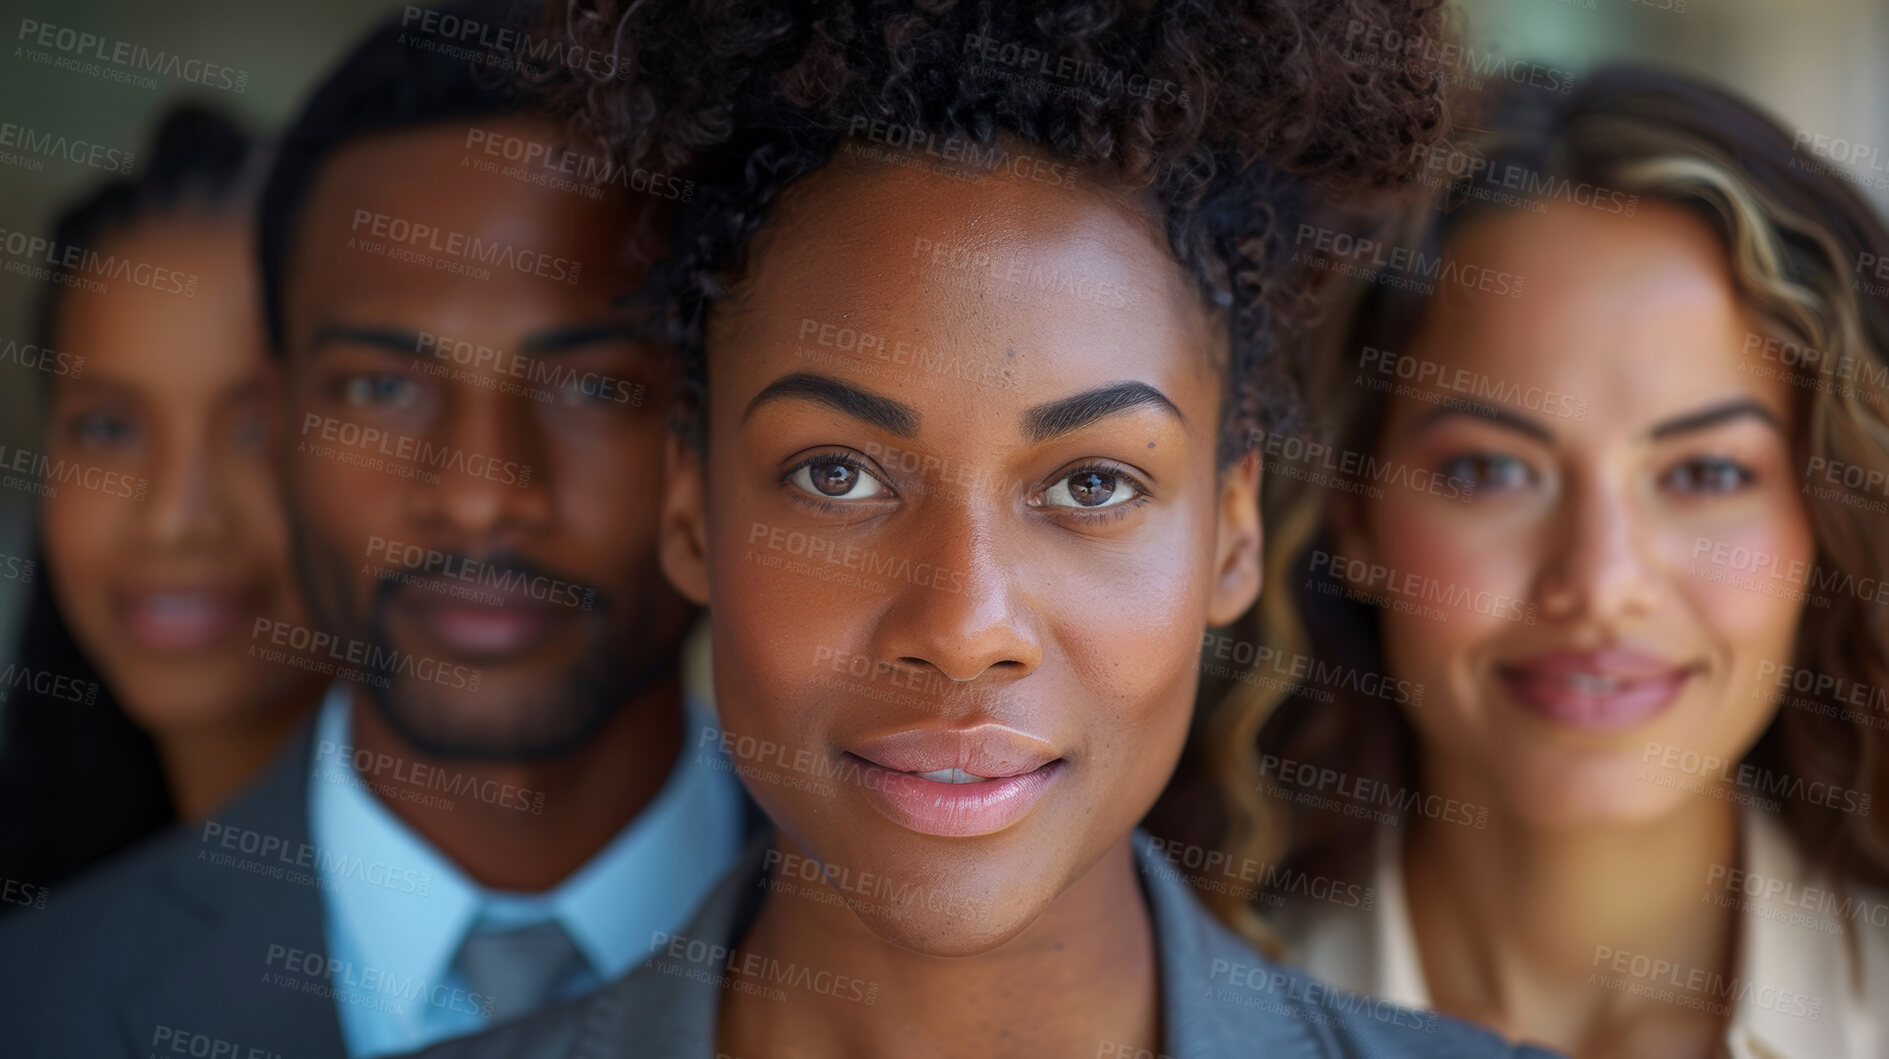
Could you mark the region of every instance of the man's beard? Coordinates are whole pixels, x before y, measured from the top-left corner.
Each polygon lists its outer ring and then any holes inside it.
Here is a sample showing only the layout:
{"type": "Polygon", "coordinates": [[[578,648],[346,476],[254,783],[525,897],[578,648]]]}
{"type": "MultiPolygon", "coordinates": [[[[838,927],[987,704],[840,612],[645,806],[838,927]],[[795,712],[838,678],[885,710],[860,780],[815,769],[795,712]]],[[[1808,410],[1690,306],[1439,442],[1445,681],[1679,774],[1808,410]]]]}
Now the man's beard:
{"type": "MultiPolygon", "coordinates": [[[[362,666],[368,677],[363,686],[380,716],[406,744],[429,756],[459,760],[524,761],[560,758],[582,747],[644,691],[671,675],[677,667],[677,651],[665,651],[653,658],[644,657],[658,630],[617,627],[619,622],[635,621],[610,596],[597,591],[587,612],[572,608],[588,634],[579,662],[529,690],[502,689],[483,679],[477,687],[453,687],[418,676],[422,659],[393,648],[387,630],[388,614],[401,586],[393,580],[375,579],[366,615],[324,613],[323,599],[334,601],[335,609],[351,612],[347,566],[323,563],[296,533],[297,564],[307,585],[310,607],[324,627],[365,644],[368,659],[392,660],[387,666],[362,666]],[[515,695],[520,701],[496,701],[498,695],[515,695]]],[[[511,554],[497,554],[480,561],[501,579],[557,577],[511,554]]],[[[442,660],[432,659],[427,668],[437,671],[442,660]]],[[[454,554],[450,559],[463,562],[469,557],[454,554]]]]}

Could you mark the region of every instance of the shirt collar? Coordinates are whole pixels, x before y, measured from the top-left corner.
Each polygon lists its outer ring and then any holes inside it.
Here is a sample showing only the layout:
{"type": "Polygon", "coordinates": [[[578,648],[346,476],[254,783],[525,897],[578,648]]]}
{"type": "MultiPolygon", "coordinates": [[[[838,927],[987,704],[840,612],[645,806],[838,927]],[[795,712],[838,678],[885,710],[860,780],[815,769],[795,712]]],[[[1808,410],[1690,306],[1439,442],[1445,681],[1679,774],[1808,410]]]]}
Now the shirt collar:
{"type": "Polygon", "coordinates": [[[332,685],[320,708],[316,726],[316,748],[309,779],[310,833],[322,856],[323,898],[333,934],[347,938],[346,949],[366,968],[432,983],[445,982],[459,943],[480,912],[483,893],[474,882],[384,806],[351,765],[351,696],[347,683],[332,685]],[[334,868],[355,863],[365,865],[359,872],[334,868]],[[404,881],[397,887],[379,881],[397,877],[404,881]]]}
{"type": "Polygon", "coordinates": [[[1737,1059],[1818,1059],[1851,1055],[1844,1028],[1863,1013],[1856,1011],[1851,986],[1851,962],[1846,937],[1856,927],[1827,914],[1827,909],[1842,907],[1843,896],[1823,878],[1807,871],[1778,820],[1771,813],[1748,807],[1744,814],[1742,862],[1744,878],[1720,880],[1709,896],[1732,903],[1742,933],[1737,984],[1740,993],[1726,1037],[1737,1059]]]}
{"type": "Polygon", "coordinates": [[[318,848],[357,853],[362,859],[404,869],[427,883],[420,897],[359,879],[335,878],[323,890],[329,916],[363,964],[436,982],[445,980],[465,934],[481,919],[498,928],[558,919],[602,980],[626,972],[646,951],[651,933],[680,925],[739,854],[743,839],[743,797],[719,753],[696,753],[700,732],[711,727],[699,698],[690,696],[683,748],[666,781],[650,804],[580,869],[548,892],[528,894],[491,890],[479,885],[389,810],[348,765],[351,702],[347,685],[336,683],[323,702],[317,724],[317,751],[310,777],[310,831],[318,848]]]}
{"type": "MultiPolygon", "coordinates": [[[[1832,1059],[1869,1054],[1849,1047],[1844,1027],[1875,1018],[1860,1009],[1861,1001],[1851,986],[1852,967],[1843,923],[1802,906],[1819,904],[1817,893],[1806,891],[1808,876],[1780,823],[1770,813],[1748,806],[1743,813],[1741,869],[1746,873],[1742,884],[1762,895],[1753,898],[1735,887],[1708,893],[1739,901],[1741,943],[1734,997],[1725,1039],[1734,1059],[1832,1059]],[[1784,889],[1770,896],[1762,896],[1773,880],[1784,889]]],[[[1423,1008],[1432,1006],[1409,913],[1401,867],[1401,835],[1394,827],[1379,828],[1374,878],[1379,900],[1372,914],[1368,957],[1372,975],[1364,988],[1393,1003],[1423,1008]]],[[[1843,896],[1835,896],[1834,907],[1842,907],[1843,896]]]]}

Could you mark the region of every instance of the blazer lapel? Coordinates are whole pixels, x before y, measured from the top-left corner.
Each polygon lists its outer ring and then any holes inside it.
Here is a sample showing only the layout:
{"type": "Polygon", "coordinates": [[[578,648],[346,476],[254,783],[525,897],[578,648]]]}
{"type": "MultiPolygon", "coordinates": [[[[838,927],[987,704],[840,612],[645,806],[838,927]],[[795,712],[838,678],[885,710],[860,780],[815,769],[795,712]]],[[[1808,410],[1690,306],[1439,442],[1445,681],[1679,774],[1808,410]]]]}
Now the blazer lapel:
{"type": "Polygon", "coordinates": [[[327,1059],[346,1055],[332,997],[327,990],[323,908],[316,867],[319,853],[308,844],[307,787],[310,768],[311,722],[300,730],[252,788],[213,818],[186,828],[160,881],[162,892],[151,923],[156,957],[144,990],[128,998],[120,1013],[120,1027],[137,1055],[152,1051],[155,1043],[207,1035],[212,1053],[255,1059],[327,1059]]]}

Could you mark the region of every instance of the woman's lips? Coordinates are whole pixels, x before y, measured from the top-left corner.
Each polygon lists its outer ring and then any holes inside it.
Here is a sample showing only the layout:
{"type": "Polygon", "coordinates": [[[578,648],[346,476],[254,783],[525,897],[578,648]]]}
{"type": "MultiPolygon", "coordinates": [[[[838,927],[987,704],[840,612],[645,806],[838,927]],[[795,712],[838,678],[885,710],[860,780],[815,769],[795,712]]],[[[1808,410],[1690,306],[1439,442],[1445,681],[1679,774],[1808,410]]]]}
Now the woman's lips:
{"type": "Polygon", "coordinates": [[[1665,711],[1697,672],[1696,666],[1678,666],[1652,655],[1621,647],[1591,652],[1561,652],[1540,655],[1495,669],[1499,680],[1512,698],[1536,715],[1567,726],[1595,730],[1620,729],[1635,726],[1665,711]]]}
{"type": "Polygon", "coordinates": [[[858,785],[876,809],[896,823],[916,832],[944,837],[975,837],[1009,828],[1033,809],[1060,773],[1065,762],[1048,742],[1000,725],[988,724],[966,729],[908,729],[859,743],[845,753],[864,769],[858,785]]]}
{"type": "Polygon", "coordinates": [[[239,594],[235,590],[178,588],[125,591],[119,594],[117,607],[120,624],[127,638],[136,646],[151,651],[178,652],[211,647],[234,634],[242,624],[243,607],[239,594]]]}

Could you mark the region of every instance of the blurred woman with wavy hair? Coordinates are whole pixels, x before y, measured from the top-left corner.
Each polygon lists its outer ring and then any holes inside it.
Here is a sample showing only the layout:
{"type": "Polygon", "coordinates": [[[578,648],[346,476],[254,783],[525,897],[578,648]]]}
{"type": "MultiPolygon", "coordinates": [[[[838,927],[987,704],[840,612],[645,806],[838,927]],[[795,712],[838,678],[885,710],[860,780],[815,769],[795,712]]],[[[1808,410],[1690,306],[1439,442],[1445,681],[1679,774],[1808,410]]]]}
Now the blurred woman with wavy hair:
{"type": "Polygon", "coordinates": [[[1670,73],[1616,67],[1559,96],[1521,92],[1500,102],[1472,142],[1425,157],[1443,197],[1391,240],[1323,248],[1334,266],[1367,275],[1301,372],[1324,448],[1267,440],[1267,582],[1252,634],[1272,664],[1223,700],[1213,721],[1214,776],[1229,815],[1228,852],[1276,868],[1272,926],[1236,894],[1218,895],[1218,913],[1338,985],[1463,1017],[1585,1057],[1862,1057],[1889,1047],[1872,1004],[1889,984],[1889,841],[1881,801],[1889,724],[1889,411],[1889,296],[1868,269],[1889,254],[1889,233],[1858,195],[1765,116],[1723,92],[1670,73]],[[1367,881],[1364,901],[1322,900],[1292,879],[1367,881]]]}

